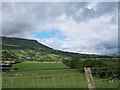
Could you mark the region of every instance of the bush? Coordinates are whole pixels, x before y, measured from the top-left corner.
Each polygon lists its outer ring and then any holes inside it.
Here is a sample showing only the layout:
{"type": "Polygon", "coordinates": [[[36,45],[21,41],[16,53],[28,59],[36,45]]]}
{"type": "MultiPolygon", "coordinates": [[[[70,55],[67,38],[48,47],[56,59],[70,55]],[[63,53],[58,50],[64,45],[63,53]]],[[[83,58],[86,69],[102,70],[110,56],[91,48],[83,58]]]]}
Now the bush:
{"type": "Polygon", "coordinates": [[[18,68],[14,68],[14,70],[18,70],[18,68]]]}

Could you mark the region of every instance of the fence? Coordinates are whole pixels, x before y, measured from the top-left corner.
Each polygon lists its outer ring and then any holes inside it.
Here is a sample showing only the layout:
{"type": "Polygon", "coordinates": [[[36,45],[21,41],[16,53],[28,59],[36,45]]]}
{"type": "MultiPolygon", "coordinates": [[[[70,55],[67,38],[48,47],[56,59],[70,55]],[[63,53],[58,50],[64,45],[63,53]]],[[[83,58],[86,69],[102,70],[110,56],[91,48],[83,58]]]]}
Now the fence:
{"type": "MultiPolygon", "coordinates": [[[[8,75],[4,74],[3,78],[2,82],[3,80],[2,86],[3,84],[3,88],[88,88],[88,86],[89,86],[87,82],[88,81],[86,77],[88,75],[83,72],[84,69],[82,68],[83,69],[79,69],[79,71],[75,70],[69,72],[64,74],[65,73],[58,74],[42,75],[33,73],[29,75],[26,75],[26,72],[16,72],[11,74],[11,72],[7,72],[10,74],[8,75]]],[[[90,82],[91,87],[90,85],[89,89],[90,87],[95,88],[118,88],[118,84],[120,80],[118,75],[117,74],[118,71],[116,70],[110,69],[109,71],[105,71],[105,68],[103,67],[99,68],[91,68],[91,72],[93,80],[91,78],[92,84],[90,82]]],[[[56,70],[56,72],[61,72],[60,70],[56,70]]],[[[41,71],[36,71],[39,72],[41,71]]]]}

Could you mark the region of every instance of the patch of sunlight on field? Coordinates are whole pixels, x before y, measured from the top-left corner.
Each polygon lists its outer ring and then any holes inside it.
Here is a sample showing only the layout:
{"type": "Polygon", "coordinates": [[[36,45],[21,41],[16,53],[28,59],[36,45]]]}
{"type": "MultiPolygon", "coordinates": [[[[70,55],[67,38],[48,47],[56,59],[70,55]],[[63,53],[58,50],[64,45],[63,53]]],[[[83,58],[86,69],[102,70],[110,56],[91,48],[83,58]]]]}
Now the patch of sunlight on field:
{"type": "Polygon", "coordinates": [[[62,69],[66,68],[70,68],[63,63],[50,63],[52,62],[48,63],[43,63],[45,62],[41,63],[36,63],[32,62],[34,63],[23,63],[13,64],[12,68],[13,67],[14,68],[18,68],[20,70],[35,70],[48,69],[61,69],[64,68],[62,69]]]}

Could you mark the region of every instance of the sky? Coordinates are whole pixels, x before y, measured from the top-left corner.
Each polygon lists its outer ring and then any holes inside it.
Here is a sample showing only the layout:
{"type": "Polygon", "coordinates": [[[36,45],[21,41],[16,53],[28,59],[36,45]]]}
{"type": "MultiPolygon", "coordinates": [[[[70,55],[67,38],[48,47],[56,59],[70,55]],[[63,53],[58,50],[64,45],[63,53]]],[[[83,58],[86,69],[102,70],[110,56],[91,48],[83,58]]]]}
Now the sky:
{"type": "Polygon", "coordinates": [[[118,3],[116,2],[3,2],[2,5],[2,16],[2,27],[2,36],[15,37],[17,37],[29,39],[34,39],[43,44],[53,48],[55,49],[72,52],[96,54],[113,54],[118,53],[118,3]]]}

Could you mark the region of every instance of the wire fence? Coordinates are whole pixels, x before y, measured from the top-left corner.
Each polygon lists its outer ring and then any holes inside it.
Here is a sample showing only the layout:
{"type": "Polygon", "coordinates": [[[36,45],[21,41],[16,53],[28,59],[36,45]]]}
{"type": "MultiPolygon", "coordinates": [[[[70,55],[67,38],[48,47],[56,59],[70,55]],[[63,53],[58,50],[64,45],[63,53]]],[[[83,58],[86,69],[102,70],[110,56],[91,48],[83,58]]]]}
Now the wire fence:
{"type": "MultiPolygon", "coordinates": [[[[79,69],[79,72],[73,72],[66,74],[68,73],[64,74],[65,73],[58,74],[42,75],[37,74],[33,73],[30,75],[21,74],[22,72],[23,71],[17,73],[17,72],[11,74],[7,76],[8,75],[4,76],[3,77],[2,82],[3,88],[88,88],[88,84],[87,82],[85,73],[83,72],[83,68],[79,69]]],[[[95,86],[95,88],[118,88],[120,81],[118,74],[119,71],[117,70],[109,69],[109,71],[106,71],[106,69],[102,67],[100,68],[91,68],[93,79],[95,86]]],[[[36,71],[39,72],[41,71],[36,71]]]]}

